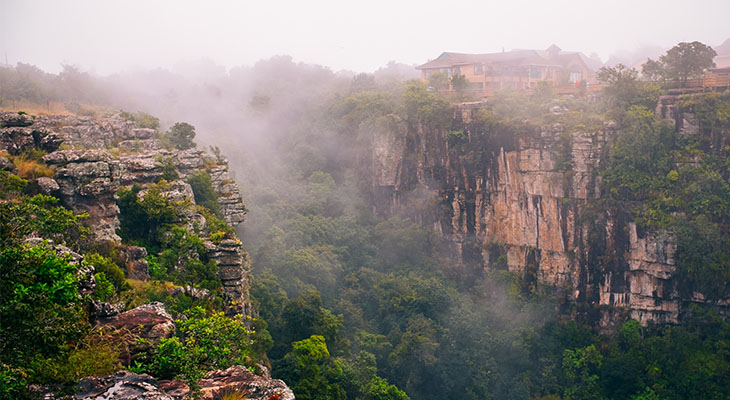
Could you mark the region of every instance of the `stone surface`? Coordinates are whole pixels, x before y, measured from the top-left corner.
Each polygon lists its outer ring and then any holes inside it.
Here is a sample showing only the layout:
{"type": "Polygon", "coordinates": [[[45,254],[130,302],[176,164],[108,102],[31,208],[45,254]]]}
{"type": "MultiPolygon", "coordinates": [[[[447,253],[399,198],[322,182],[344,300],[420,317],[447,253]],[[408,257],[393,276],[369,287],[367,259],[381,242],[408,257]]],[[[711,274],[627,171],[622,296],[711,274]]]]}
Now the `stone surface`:
{"type": "Polygon", "coordinates": [[[244,394],[245,398],[251,400],[268,400],[272,399],[283,400],[294,400],[293,392],[289,389],[283,381],[276,379],[267,379],[254,374],[246,368],[241,366],[234,366],[224,370],[218,370],[209,372],[200,382],[201,387],[202,399],[211,400],[217,399],[220,395],[232,390],[244,394]]]}
{"type": "MultiPolygon", "coordinates": [[[[36,182],[40,192],[59,197],[62,205],[77,212],[89,214],[83,223],[91,228],[90,242],[121,242],[117,232],[120,226],[116,195],[121,188],[139,185],[145,188],[161,180],[171,160],[180,179],[170,181],[170,188],[163,193],[172,201],[194,204],[194,194],[186,179],[204,167],[210,173],[213,186],[218,195],[223,219],[233,227],[243,222],[246,211],[238,186],[230,177],[227,161],[197,148],[180,151],[163,150],[155,130],[137,127],[134,122],[123,118],[121,114],[96,118],[79,116],[43,115],[35,117],[0,112],[0,149],[15,154],[34,148],[49,151],[41,160],[55,169],[55,178],[40,178],[36,182]],[[64,150],[57,150],[63,145],[64,150]]],[[[251,312],[248,295],[250,264],[240,244],[233,241],[234,245],[222,243],[215,256],[221,261],[224,292],[231,314],[242,313],[246,315],[251,312]]],[[[143,255],[128,253],[131,249],[126,249],[125,260],[127,276],[134,279],[149,280],[149,266],[143,255]]],[[[206,225],[204,217],[192,207],[180,207],[182,214],[179,222],[191,231],[202,232],[206,225]]],[[[6,158],[1,158],[0,168],[12,170],[15,166],[6,158]]]]}
{"type": "Polygon", "coordinates": [[[0,111],[0,127],[26,127],[32,125],[34,121],[33,117],[27,114],[22,114],[15,112],[8,112],[0,111]]]}
{"type": "MultiPolygon", "coordinates": [[[[468,151],[448,148],[447,133],[416,124],[412,127],[400,126],[397,132],[374,132],[371,171],[373,186],[373,208],[381,215],[404,214],[431,226],[449,242],[451,256],[457,269],[478,270],[495,268],[494,260],[506,259],[507,268],[524,278],[559,288],[571,300],[589,305],[585,314],[579,316],[608,327],[630,316],[645,325],[652,323],[677,323],[681,318],[682,310],[690,301],[708,302],[704,299],[679,295],[675,275],[673,238],[660,234],[650,236],[640,235],[628,216],[605,213],[585,218],[585,204],[601,195],[599,168],[607,145],[615,136],[616,123],[606,123],[600,131],[588,132],[567,129],[558,123],[532,131],[527,129],[518,135],[510,132],[484,139],[472,135],[472,128],[468,123],[481,105],[469,104],[456,109],[455,118],[464,120],[468,151]]],[[[677,97],[661,99],[657,113],[676,122],[676,128],[692,134],[696,122],[695,117],[673,105],[677,97]]],[[[722,313],[730,316],[729,300],[711,302],[722,313]]]]}
{"type": "Polygon", "coordinates": [[[147,250],[142,247],[131,246],[122,248],[120,252],[126,268],[126,276],[131,279],[146,280],[150,279],[149,272],[149,267],[148,262],[143,258],[147,257],[147,250]]]}
{"type": "Polygon", "coordinates": [[[120,371],[113,375],[96,378],[85,378],[81,380],[78,386],[78,391],[73,396],[73,400],[177,400],[173,397],[160,389],[156,380],[147,374],[137,374],[127,371],[120,371]]]}
{"type": "MultiPolygon", "coordinates": [[[[127,371],[120,371],[115,374],[103,377],[82,379],[77,387],[77,391],[73,396],[74,400],[172,400],[191,399],[190,390],[186,384],[177,380],[164,380],[158,381],[146,374],[137,374],[127,371]]],[[[248,400],[294,400],[294,395],[284,382],[280,380],[261,377],[254,374],[244,367],[240,366],[234,366],[224,370],[209,371],[204,378],[199,381],[201,389],[199,398],[205,400],[215,400],[228,393],[240,393],[248,400]]]]}
{"type": "Polygon", "coordinates": [[[50,195],[59,190],[61,188],[58,184],[54,179],[47,177],[40,177],[35,180],[41,192],[46,195],[50,195]]]}
{"type": "Polygon", "coordinates": [[[128,311],[105,318],[99,318],[94,328],[96,332],[113,337],[121,346],[120,362],[124,365],[131,365],[134,360],[144,355],[163,338],[170,338],[174,334],[175,326],[173,319],[165,310],[163,303],[159,302],[145,304],[128,311]]]}

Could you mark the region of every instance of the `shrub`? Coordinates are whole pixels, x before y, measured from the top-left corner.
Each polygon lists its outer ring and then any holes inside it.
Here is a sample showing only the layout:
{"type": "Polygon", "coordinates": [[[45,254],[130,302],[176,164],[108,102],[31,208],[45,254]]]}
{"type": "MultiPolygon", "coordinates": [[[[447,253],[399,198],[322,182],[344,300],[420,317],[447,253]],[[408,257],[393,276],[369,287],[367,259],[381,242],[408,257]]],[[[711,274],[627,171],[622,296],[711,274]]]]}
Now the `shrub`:
{"type": "Polygon", "coordinates": [[[0,328],[0,362],[18,365],[26,365],[31,360],[40,357],[49,357],[58,355],[67,343],[80,337],[87,327],[86,316],[82,308],[82,300],[78,292],[78,287],[81,276],[77,273],[79,266],[69,264],[67,257],[56,256],[55,250],[39,247],[15,246],[6,248],[0,254],[0,328]]]}
{"type": "Polygon", "coordinates": [[[194,193],[195,202],[200,205],[208,209],[216,215],[216,216],[221,217],[221,213],[220,206],[217,200],[217,195],[214,188],[213,189],[211,178],[207,171],[202,170],[193,174],[189,177],[187,182],[191,185],[194,193]]]}
{"type": "Polygon", "coordinates": [[[129,285],[126,281],[123,270],[111,259],[96,253],[92,253],[85,256],[86,263],[95,266],[95,273],[102,273],[105,275],[105,279],[112,284],[115,291],[118,292],[129,289],[129,285]]]}
{"type": "Polygon", "coordinates": [[[142,128],[159,129],[160,124],[158,118],[146,113],[139,111],[135,113],[131,113],[123,111],[119,114],[125,119],[133,121],[137,124],[138,127],[142,128]]]}
{"type": "Polygon", "coordinates": [[[180,150],[184,150],[196,147],[196,144],[193,140],[196,135],[194,126],[184,122],[175,123],[165,134],[164,138],[168,140],[172,146],[180,150]]]}
{"type": "Polygon", "coordinates": [[[208,315],[201,307],[195,307],[186,312],[186,319],[176,321],[177,331],[174,337],[167,339],[162,339],[146,368],[156,376],[164,378],[182,377],[195,393],[198,380],[203,376],[204,371],[212,369],[224,369],[234,365],[243,365],[253,367],[255,363],[250,356],[252,346],[251,333],[239,318],[228,318],[221,312],[208,315]]]}
{"type": "Polygon", "coordinates": [[[119,234],[124,240],[142,245],[146,247],[157,247],[160,243],[159,233],[179,218],[179,213],[174,203],[162,194],[167,184],[165,180],[155,185],[150,186],[141,200],[138,195],[142,189],[138,184],[129,189],[123,189],[119,191],[117,204],[120,209],[120,227],[119,234]]]}

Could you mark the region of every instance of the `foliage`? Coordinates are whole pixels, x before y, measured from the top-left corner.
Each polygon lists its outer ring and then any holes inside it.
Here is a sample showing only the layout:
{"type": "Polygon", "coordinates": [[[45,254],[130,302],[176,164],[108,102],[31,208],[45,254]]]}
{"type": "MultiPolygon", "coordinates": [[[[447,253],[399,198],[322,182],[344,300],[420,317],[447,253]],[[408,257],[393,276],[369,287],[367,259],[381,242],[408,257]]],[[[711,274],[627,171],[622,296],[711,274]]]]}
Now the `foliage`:
{"type": "Polygon", "coordinates": [[[123,270],[110,258],[102,256],[97,253],[91,253],[84,256],[85,263],[94,266],[96,273],[103,273],[105,277],[113,286],[114,291],[118,293],[130,289],[129,285],[126,281],[123,270]]]}
{"type": "Polygon", "coordinates": [[[203,377],[205,371],[216,369],[225,369],[234,365],[241,365],[253,367],[260,354],[252,354],[251,332],[242,321],[240,316],[233,318],[226,317],[221,311],[208,314],[201,307],[194,307],[185,313],[186,319],[176,321],[176,332],[173,337],[162,339],[148,363],[143,364],[143,369],[152,373],[156,376],[168,379],[181,376],[194,392],[198,387],[198,380],[203,377]]]}
{"type": "MultiPolygon", "coordinates": [[[[50,196],[42,195],[29,196],[20,194],[11,190],[4,195],[4,197],[14,197],[8,201],[0,202],[0,243],[7,245],[18,243],[30,235],[35,235],[45,238],[52,239],[58,243],[65,243],[72,247],[81,243],[88,230],[80,222],[87,216],[83,214],[78,214],[57,205],[58,199],[50,196]]],[[[5,175],[2,179],[3,188],[9,188],[18,189],[25,186],[25,181],[16,180],[5,175]]]]}
{"type": "Polygon", "coordinates": [[[170,280],[179,284],[188,284],[212,290],[220,287],[221,283],[218,274],[218,266],[214,261],[208,260],[205,246],[198,236],[189,232],[184,227],[172,226],[163,236],[161,243],[163,249],[159,255],[158,260],[160,269],[154,272],[154,276],[158,279],[170,280]]]}
{"type": "MultiPolygon", "coordinates": [[[[67,258],[58,257],[52,248],[24,246],[4,247],[0,253],[0,364],[10,366],[9,375],[5,375],[3,385],[12,386],[1,390],[16,391],[21,389],[16,383],[18,378],[30,382],[39,381],[46,372],[43,365],[58,357],[62,357],[68,349],[68,343],[79,339],[89,327],[78,290],[81,277],[78,273],[78,265],[70,265],[67,258]]],[[[0,392],[0,396],[9,394],[0,392]]]]}
{"type": "Polygon", "coordinates": [[[164,134],[164,138],[170,142],[174,148],[181,150],[186,150],[197,146],[193,139],[196,135],[194,126],[185,122],[177,122],[164,134]]]}
{"type": "Polygon", "coordinates": [[[459,93],[463,92],[464,91],[468,88],[469,84],[464,74],[457,74],[453,75],[450,79],[450,83],[453,90],[459,93]]]}
{"type": "Polygon", "coordinates": [[[435,94],[427,91],[425,85],[419,81],[410,81],[406,86],[403,96],[403,100],[406,115],[412,123],[420,122],[429,127],[434,128],[443,128],[450,125],[451,113],[451,106],[447,101],[435,94]]]}
{"type": "Polygon", "coordinates": [[[118,192],[117,204],[120,209],[120,227],[119,234],[124,240],[146,246],[155,247],[161,243],[160,233],[168,227],[179,218],[179,211],[175,204],[162,193],[167,186],[165,180],[161,182],[148,188],[143,196],[139,195],[142,190],[142,186],[136,185],[128,189],[123,189],[118,192]]]}
{"type": "Polygon", "coordinates": [[[712,48],[698,41],[692,42],[681,42],[666,52],[666,54],[660,57],[660,60],[665,67],[666,75],[669,79],[678,79],[683,87],[685,87],[689,78],[699,75],[707,68],[714,67],[713,59],[717,54],[712,48]]]}
{"type": "Polygon", "coordinates": [[[22,179],[36,179],[40,177],[52,177],[56,174],[53,169],[42,163],[41,158],[45,153],[44,151],[36,150],[29,151],[26,151],[17,156],[11,156],[10,158],[18,171],[18,176],[22,179]]]}
{"type": "Polygon", "coordinates": [[[121,117],[136,123],[138,127],[142,128],[155,129],[155,130],[159,129],[160,125],[159,119],[156,117],[147,113],[140,111],[133,113],[123,111],[119,113],[121,117]]]}
{"type": "Polygon", "coordinates": [[[449,77],[445,72],[437,71],[438,72],[433,72],[429,75],[428,82],[429,87],[433,88],[436,90],[447,90],[449,87],[449,77]]]}
{"type": "Polygon", "coordinates": [[[638,72],[632,68],[628,68],[621,64],[619,64],[614,67],[602,67],[597,74],[597,79],[602,82],[608,85],[603,91],[609,103],[609,116],[621,123],[625,117],[624,113],[634,106],[642,106],[648,109],[653,109],[659,96],[659,87],[654,84],[639,81],[638,76],[638,72]]]}
{"type": "Polygon", "coordinates": [[[345,392],[337,382],[341,377],[343,373],[341,368],[330,356],[324,336],[313,335],[309,338],[292,343],[292,349],[284,358],[285,365],[282,372],[289,383],[297,399],[313,400],[317,399],[338,400],[343,400],[347,398],[345,392]]]}
{"type": "Polygon", "coordinates": [[[161,178],[169,182],[179,179],[179,176],[176,165],[172,157],[168,157],[161,160],[162,166],[161,170],[162,174],[161,178]]]}
{"type": "Polygon", "coordinates": [[[212,212],[218,217],[222,217],[220,206],[217,199],[218,196],[212,184],[211,178],[208,172],[203,169],[192,174],[188,177],[187,181],[191,186],[193,191],[196,204],[198,204],[206,208],[212,212]]]}

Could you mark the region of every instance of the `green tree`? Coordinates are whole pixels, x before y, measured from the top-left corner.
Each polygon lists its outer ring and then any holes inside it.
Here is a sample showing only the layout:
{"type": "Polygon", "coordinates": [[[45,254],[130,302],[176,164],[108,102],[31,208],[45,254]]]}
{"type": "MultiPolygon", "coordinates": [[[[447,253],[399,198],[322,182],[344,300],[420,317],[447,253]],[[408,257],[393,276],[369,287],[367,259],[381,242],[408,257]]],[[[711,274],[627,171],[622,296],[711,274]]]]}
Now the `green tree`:
{"type": "Polygon", "coordinates": [[[192,148],[196,146],[196,144],[193,140],[196,134],[194,126],[185,122],[177,122],[165,133],[164,137],[169,140],[172,145],[177,149],[184,150],[192,148]]]}
{"type": "Polygon", "coordinates": [[[450,79],[450,83],[453,90],[460,94],[464,92],[468,87],[469,83],[466,79],[465,75],[461,74],[456,74],[458,75],[453,75],[450,79]]]}
{"type": "Polygon", "coordinates": [[[668,79],[678,79],[682,87],[686,87],[688,79],[701,74],[704,70],[715,66],[713,59],[717,54],[714,49],[698,41],[692,42],[682,42],[667,51],[665,55],[661,56],[660,60],[665,66],[668,79]]]}
{"type": "Polygon", "coordinates": [[[438,72],[433,72],[429,75],[428,80],[429,87],[436,89],[438,91],[447,90],[449,87],[449,78],[447,74],[443,72],[437,71],[438,72]]]}
{"type": "Polygon", "coordinates": [[[572,400],[578,400],[601,399],[600,393],[599,378],[597,373],[601,366],[603,357],[593,343],[586,347],[573,350],[568,349],[564,350],[563,357],[563,372],[566,378],[565,397],[572,400]]]}
{"type": "Polygon", "coordinates": [[[345,392],[337,382],[343,378],[343,370],[330,356],[324,336],[312,335],[312,337],[292,343],[292,349],[285,357],[285,380],[290,383],[297,399],[308,400],[345,400],[347,397],[345,392]]]}
{"type": "Polygon", "coordinates": [[[211,178],[208,172],[204,170],[200,170],[190,175],[187,181],[190,184],[194,194],[195,202],[200,205],[207,208],[217,216],[222,217],[220,206],[218,202],[218,195],[213,187],[211,178]]]}
{"type": "Polygon", "coordinates": [[[650,81],[655,82],[664,81],[666,74],[666,69],[663,63],[660,61],[648,59],[646,63],[642,64],[642,76],[646,79],[650,81]]]}

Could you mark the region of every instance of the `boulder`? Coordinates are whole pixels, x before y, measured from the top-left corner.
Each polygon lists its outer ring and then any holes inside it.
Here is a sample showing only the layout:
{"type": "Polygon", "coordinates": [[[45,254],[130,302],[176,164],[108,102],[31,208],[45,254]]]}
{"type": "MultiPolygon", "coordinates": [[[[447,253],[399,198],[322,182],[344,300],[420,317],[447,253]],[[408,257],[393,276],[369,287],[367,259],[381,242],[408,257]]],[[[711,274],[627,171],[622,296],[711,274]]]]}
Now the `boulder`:
{"type": "Polygon", "coordinates": [[[169,338],[173,336],[175,328],[173,319],[166,311],[162,302],[152,302],[107,318],[102,318],[98,320],[94,329],[101,334],[112,336],[120,345],[123,350],[119,361],[124,365],[129,365],[136,359],[146,354],[164,338],[169,338]]]}
{"type": "Polygon", "coordinates": [[[220,395],[230,392],[237,392],[243,394],[244,398],[251,400],[268,400],[273,398],[280,400],[294,400],[294,394],[283,381],[276,379],[268,379],[256,375],[245,367],[241,366],[234,366],[224,370],[218,370],[209,372],[199,383],[201,386],[201,398],[209,400],[217,399],[220,395]]]}
{"type": "Polygon", "coordinates": [[[59,190],[61,188],[58,184],[54,179],[47,177],[40,177],[35,181],[41,193],[46,195],[50,195],[59,190]]]}
{"type": "Polygon", "coordinates": [[[0,127],[26,127],[31,125],[34,123],[34,119],[30,115],[12,112],[0,112],[0,127]]]}
{"type": "Polygon", "coordinates": [[[175,400],[175,398],[160,389],[156,380],[147,374],[137,374],[127,371],[120,371],[113,375],[102,377],[95,377],[83,378],[79,383],[77,393],[72,396],[73,400],[96,400],[100,399],[109,400],[175,400]]]}

